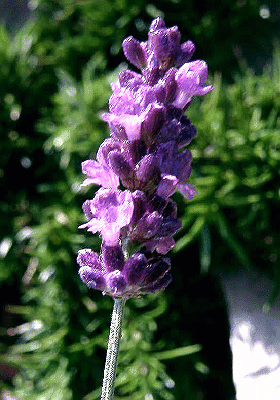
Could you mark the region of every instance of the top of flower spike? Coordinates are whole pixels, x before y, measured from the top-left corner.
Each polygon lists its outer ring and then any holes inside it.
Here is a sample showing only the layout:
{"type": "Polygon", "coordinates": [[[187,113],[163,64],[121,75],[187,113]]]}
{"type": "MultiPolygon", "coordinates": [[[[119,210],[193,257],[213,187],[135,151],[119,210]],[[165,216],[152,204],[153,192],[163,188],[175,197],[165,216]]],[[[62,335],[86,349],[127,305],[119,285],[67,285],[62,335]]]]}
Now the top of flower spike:
{"type": "MultiPolygon", "coordinates": [[[[148,40],[144,42],[139,42],[131,36],[127,38],[123,41],[123,48],[126,58],[135,66],[141,70],[142,75],[129,71],[125,71],[120,74],[119,81],[113,88],[114,94],[110,101],[111,113],[115,114],[111,105],[116,103],[117,98],[122,98],[121,105],[126,104],[126,108],[130,112],[122,112],[122,114],[137,114],[137,118],[126,115],[123,116],[126,125],[136,124],[141,125],[141,114],[136,109],[132,110],[132,103],[138,110],[140,105],[130,101],[127,92],[133,92],[133,98],[137,98],[136,91],[142,90],[145,99],[144,103],[147,103],[147,98],[151,102],[155,101],[151,95],[151,87],[156,101],[170,103],[173,94],[173,106],[185,110],[189,105],[193,96],[201,96],[212,90],[213,86],[204,86],[207,75],[207,65],[204,61],[199,60],[188,62],[194,53],[195,45],[190,41],[180,44],[181,36],[177,26],[166,28],[164,21],[160,18],[156,18],[151,24],[148,35],[148,40]],[[165,96],[165,100],[161,99],[165,96]]],[[[106,117],[107,122],[115,121],[114,116],[106,117]]]]}
{"type": "Polygon", "coordinates": [[[151,75],[155,75],[159,72],[162,77],[166,71],[172,67],[180,67],[190,59],[195,50],[195,46],[190,40],[181,44],[180,43],[181,36],[177,26],[166,28],[164,21],[160,18],[156,18],[152,23],[149,30],[148,41],[144,42],[140,42],[130,36],[123,41],[123,48],[126,58],[135,66],[141,70],[144,75],[149,71],[151,75]]]}

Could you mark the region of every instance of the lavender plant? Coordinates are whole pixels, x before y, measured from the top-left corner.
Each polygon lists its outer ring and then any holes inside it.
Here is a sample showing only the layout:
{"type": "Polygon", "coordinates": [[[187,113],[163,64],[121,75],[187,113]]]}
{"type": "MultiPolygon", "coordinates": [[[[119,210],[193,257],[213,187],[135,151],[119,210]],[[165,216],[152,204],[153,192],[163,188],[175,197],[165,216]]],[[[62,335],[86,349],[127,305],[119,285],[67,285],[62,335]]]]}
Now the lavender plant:
{"type": "Polygon", "coordinates": [[[77,260],[81,280],[90,288],[98,290],[113,297],[115,301],[111,325],[101,398],[105,400],[113,397],[122,322],[125,302],[128,298],[156,292],[165,289],[172,279],[170,274],[171,262],[165,255],[176,245],[173,236],[181,227],[181,223],[177,216],[176,202],[170,197],[178,190],[187,200],[191,200],[196,192],[194,187],[188,182],[191,171],[192,156],[187,147],[196,134],[196,130],[184,113],[191,103],[193,96],[202,96],[213,89],[212,85],[204,86],[207,76],[207,65],[203,60],[189,61],[195,49],[194,45],[190,40],[180,45],[180,33],[177,26],[166,28],[162,18],[157,18],[151,23],[147,41],[141,43],[132,37],[126,38],[123,43],[125,57],[142,72],[140,74],[128,69],[120,72],[118,81],[112,85],[113,93],[109,101],[109,112],[104,114],[103,118],[110,126],[110,138],[105,139],[98,150],[96,160],[87,160],[82,163],[82,171],[87,177],[82,184],[86,186],[93,184],[101,186],[93,199],[84,201],[83,210],[88,221],[80,226],[95,234],[99,231],[103,242],[100,255],[90,249],[79,249],[77,260]]]}

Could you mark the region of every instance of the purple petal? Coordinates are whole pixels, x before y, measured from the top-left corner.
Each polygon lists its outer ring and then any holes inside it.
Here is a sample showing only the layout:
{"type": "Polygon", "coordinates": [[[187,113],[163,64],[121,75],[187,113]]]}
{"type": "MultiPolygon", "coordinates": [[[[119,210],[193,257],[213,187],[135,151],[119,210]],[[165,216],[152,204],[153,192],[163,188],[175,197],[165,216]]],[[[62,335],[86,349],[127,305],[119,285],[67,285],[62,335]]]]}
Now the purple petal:
{"type": "Polygon", "coordinates": [[[193,96],[196,95],[200,96],[204,95],[213,89],[213,85],[203,87],[207,77],[207,64],[201,60],[197,60],[197,61],[186,63],[180,68],[176,74],[176,80],[178,87],[175,99],[173,103],[174,106],[179,108],[184,109],[186,105],[190,102],[193,96]]]}
{"type": "Polygon", "coordinates": [[[87,200],[83,203],[82,208],[82,209],[85,215],[88,220],[92,219],[94,216],[94,215],[91,210],[91,200],[87,200]]]}
{"type": "Polygon", "coordinates": [[[100,146],[98,151],[97,154],[96,158],[99,163],[104,166],[109,166],[108,161],[108,157],[111,152],[116,150],[121,151],[121,149],[122,147],[120,142],[111,138],[106,138],[100,146]]]}
{"type": "Polygon", "coordinates": [[[122,126],[125,130],[128,140],[132,141],[141,139],[141,125],[143,120],[143,116],[135,115],[124,114],[122,115],[117,115],[108,113],[104,113],[103,116],[104,121],[108,122],[111,127],[111,124],[116,125],[122,126]]]}
{"type": "Polygon", "coordinates": [[[156,193],[161,197],[165,199],[166,199],[171,196],[176,192],[178,183],[179,181],[175,176],[171,175],[164,175],[158,186],[157,191],[156,193]]]}
{"type": "Polygon", "coordinates": [[[183,182],[189,178],[191,171],[191,164],[192,158],[191,153],[187,148],[178,153],[178,143],[169,141],[160,145],[157,152],[157,156],[160,167],[161,173],[163,178],[166,176],[175,176],[178,180],[178,184],[183,182]]]}
{"type": "Polygon", "coordinates": [[[87,208],[90,203],[90,209],[92,218],[86,223],[79,227],[82,228],[88,228],[88,231],[95,233],[100,231],[104,241],[109,245],[115,246],[114,245],[118,244],[121,229],[130,223],[133,215],[134,205],[132,194],[127,190],[123,192],[117,189],[108,189],[102,188],[97,191],[94,199],[86,202],[87,208]]]}
{"type": "Polygon", "coordinates": [[[93,218],[88,222],[87,223],[80,226],[79,225],[80,230],[82,228],[88,228],[88,231],[94,234],[101,231],[102,227],[102,225],[101,221],[98,220],[93,218]]]}
{"type": "Polygon", "coordinates": [[[96,203],[98,210],[99,215],[98,216],[101,222],[101,233],[104,240],[108,245],[116,245],[118,242],[121,228],[125,227],[130,223],[133,213],[134,205],[131,193],[127,190],[123,192],[119,190],[100,189],[97,193],[96,203]]]}
{"type": "Polygon", "coordinates": [[[113,171],[107,167],[100,164],[94,160],[87,160],[82,163],[82,170],[83,174],[89,175],[89,178],[85,179],[81,186],[87,186],[91,184],[95,184],[100,185],[106,188],[117,188],[119,185],[119,179],[117,175],[113,171]]]}
{"type": "Polygon", "coordinates": [[[172,119],[172,120],[165,123],[158,134],[158,142],[163,143],[168,141],[172,141],[176,142],[176,141],[180,134],[181,130],[181,124],[176,119],[172,119]]]}
{"type": "MultiPolygon", "coordinates": [[[[137,103],[133,97],[133,91],[129,90],[129,88],[121,87],[118,80],[114,85],[114,90],[109,100],[109,112],[115,115],[120,115],[124,114],[133,115],[140,113],[138,101],[137,103]]],[[[106,122],[107,113],[102,117],[106,122]]],[[[136,99],[137,101],[142,100],[140,99],[136,99]]]]}
{"type": "Polygon", "coordinates": [[[188,183],[182,183],[178,184],[177,188],[182,195],[188,200],[192,200],[195,194],[198,194],[194,186],[188,183]]]}
{"type": "Polygon", "coordinates": [[[159,254],[166,254],[170,251],[176,246],[176,243],[173,238],[168,236],[168,237],[161,238],[157,238],[149,242],[147,242],[143,244],[147,250],[147,251],[152,253],[153,252],[156,250],[159,254]]]}
{"type": "Polygon", "coordinates": [[[180,50],[177,55],[175,59],[175,65],[178,69],[179,68],[188,61],[189,61],[193,54],[195,50],[195,46],[193,42],[192,41],[188,41],[183,43],[182,42],[180,50]]]}

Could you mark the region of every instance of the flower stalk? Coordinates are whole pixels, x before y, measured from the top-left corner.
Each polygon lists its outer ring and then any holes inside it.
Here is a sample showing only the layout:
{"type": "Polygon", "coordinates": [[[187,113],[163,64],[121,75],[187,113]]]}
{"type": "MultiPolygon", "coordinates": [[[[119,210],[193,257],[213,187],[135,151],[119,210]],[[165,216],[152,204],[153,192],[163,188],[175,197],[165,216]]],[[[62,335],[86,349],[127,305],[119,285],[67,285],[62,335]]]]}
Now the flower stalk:
{"type": "Polygon", "coordinates": [[[122,325],[126,299],[124,298],[114,298],[114,305],[112,315],[106,358],[103,381],[101,400],[111,400],[113,399],[115,384],[116,374],[118,362],[119,350],[120,343],[122,331],[122,325]]]}

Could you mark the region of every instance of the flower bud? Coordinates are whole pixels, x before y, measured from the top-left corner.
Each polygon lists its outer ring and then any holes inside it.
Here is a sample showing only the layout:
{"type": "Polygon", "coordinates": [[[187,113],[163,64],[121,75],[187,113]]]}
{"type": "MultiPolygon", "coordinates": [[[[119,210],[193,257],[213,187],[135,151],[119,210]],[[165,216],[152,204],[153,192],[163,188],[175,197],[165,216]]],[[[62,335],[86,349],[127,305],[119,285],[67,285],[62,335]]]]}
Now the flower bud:
{"type": "Polygon", "coordinates": [[[169,284],[172,280],[172,278],[171,274],[167,273],[163,276],[163,277],[159,279],[154,283],[150,285],[145,287],[145,292],[148,293],[154,293],[165,289],[169,284]]]}
{"type": "Polygon", "coordinates": [[[87,287],[92,289],[104,291],[106,287],[106,284],[104,276],[100,270],[89,268],[91,267],[81,267],[78,272],[81,280],[85,283],[87,287]]]}
{"type": "Polygon", "coordinates": [[[188,41],[181,44],[180,50],[177,54],[175,58],[175,65],[178,69],[180,67],[188,61],[189,61],[193,54],[195,50],[195,46],[193,42],[192,41],[188,41]]]}
{"type": "Polygon", "coordinates": [[[142,158],[136,167],[136,181],[137,189],[150,193],[154,191],[159,183],[161,178],[160,171],[156,157],[152,154],[148,154],[142,158]]]}
{"type": "Polygon", "coordinates": [[[121,245],[109,246],[103,243],[102,250],[102,258],[107,272],[111,272],[115,270],[122,270],[124,266],[125,262],[125,260],[123,252],[120,246],[121,245]]]}
{"type": "Polygon", "coordinates": [[[128,285],[139,285],[141,284],[147,262],[147,259],[143,253],[136,253],[130,257],[125,264],[124,270],[123,271],[123,275],[124,273],[128,285]]]}
{"type": "Polygon", "coordinates": [[[135,66],[140,69],[143,69],[146,65],[146,57],[142,47],[140,43],[135,39],[131,36],[130,36],[125,39],[124,38],[123,45],[122,43],[124,53],[127,59],[135,66]]]}
{"type": "Polygon", "coordinates": [[[133,186],[133,174],[134,172],[132,166],[122,153],[116,150],[116,151],[110,153],[109,158],[109,163],[111,168],[120,179],[123,185],[128,188],[133,186]]]}
{"type": "Polygon", "coordinates": [[[112,296],[120,295],[125,291],[126,287],[126,282],[124,277],[121,271],[117,270],[116,270],[106,275],[107,290],[112,296]]]}
{"type": "Polygon", "coordinates": [[[146,286],[150,286],[153,285],[169,271],[171,267],[171,263],[169,258],[159,256],[154,258],[150,260],[148,260],[148,263],[145,269],[144,275],[142,280],[142,284],[146,286]]]}
{"type": "Polygon", "coordinates": [[[155,140],[156,137],[165,120],[165,108],[162,106],[158,106],[155,102],[154,104],[150,104],[147,110],[147,113],[144,120],[143,120],[141,128],[141,136],[145,143],[147,147],[150,147],[155,140]]]}

